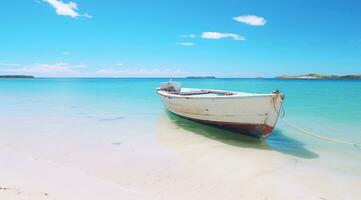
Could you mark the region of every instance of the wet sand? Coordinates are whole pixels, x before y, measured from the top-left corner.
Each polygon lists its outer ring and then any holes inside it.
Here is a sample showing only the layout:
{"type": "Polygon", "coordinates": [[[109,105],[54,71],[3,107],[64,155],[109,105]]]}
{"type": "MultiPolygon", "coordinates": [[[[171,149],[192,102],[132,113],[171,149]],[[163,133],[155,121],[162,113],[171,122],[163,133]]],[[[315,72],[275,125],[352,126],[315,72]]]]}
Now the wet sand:
{"type": "Polygon", "coordinates": [[[158,119],[145,122],[140,126],[119,117],[109,117],[116,120],[98,120],[103,118],[77,118],[79,116],[36,118],[26,121],[20,117],[2,118],[2,126],[0,146],[0,199],[27,199],[31,200],[46,199],[203,199],[357,199],[361,196],[359,188],[361,180],[359,176],[333,166],[327,166],[321,161],[323,156],[293,141],[299,150],[294,152],[290,149],[273,148],[268,142],[230,133],[224,137],[227,132],[181,120],[163,113],[158,119]],[[22,126],[16,126],[15,121],[22,121],[22,126]]]}

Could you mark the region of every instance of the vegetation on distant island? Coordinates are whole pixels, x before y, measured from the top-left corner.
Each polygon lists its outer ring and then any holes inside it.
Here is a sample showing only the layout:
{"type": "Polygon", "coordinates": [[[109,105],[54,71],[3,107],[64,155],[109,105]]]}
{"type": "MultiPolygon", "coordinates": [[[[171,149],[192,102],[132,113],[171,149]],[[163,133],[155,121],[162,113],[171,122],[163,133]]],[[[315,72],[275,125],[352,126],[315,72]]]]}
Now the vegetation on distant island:
{"type": "Polygon", "coordinates": [[[28,75],[0,75],[0,78],[36,78],[34,76],[28,75]]]}
{"type": "Polygon", "coordinates": [[[307,79],[311,79],[315,78],[322,79],[361,79],[361,74],[357,75],[328,75],[310,74],[307,74],[303,75],[281,75],[276,77],[276,78],[285,79],[303,79],[301,78],[307,79]]]}
{"type": "Polygon", "coordinates": [[[189,76],[191,77],[187,77],[185,78],[192,79],[214,79],[217,77],[213,76],[189,76]]]}

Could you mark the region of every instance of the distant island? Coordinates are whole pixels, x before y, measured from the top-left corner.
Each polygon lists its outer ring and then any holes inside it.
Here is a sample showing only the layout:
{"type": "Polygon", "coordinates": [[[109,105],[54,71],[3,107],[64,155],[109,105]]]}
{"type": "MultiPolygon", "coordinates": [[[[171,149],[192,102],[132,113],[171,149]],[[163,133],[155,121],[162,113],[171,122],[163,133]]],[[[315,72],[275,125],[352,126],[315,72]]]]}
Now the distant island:
{"type": "Polygon", "coordinates": [[[303,75],[281,75],[276,77],[276,78],[285,79],[361,79],[361,74],[357,75],[329,75],[311,74],[307,74],[303,75]]]}
{"type": "Polygon", "coordinates": [[[192,76],[188,77],[185,78],[189,79],[214,79],[217,77],[213,76],[192,76]]]}
{"type": "Polygon", "coordinates": [[[0,75],[0,78],[36,78],[34,76],[28,75],[0,75]]]}

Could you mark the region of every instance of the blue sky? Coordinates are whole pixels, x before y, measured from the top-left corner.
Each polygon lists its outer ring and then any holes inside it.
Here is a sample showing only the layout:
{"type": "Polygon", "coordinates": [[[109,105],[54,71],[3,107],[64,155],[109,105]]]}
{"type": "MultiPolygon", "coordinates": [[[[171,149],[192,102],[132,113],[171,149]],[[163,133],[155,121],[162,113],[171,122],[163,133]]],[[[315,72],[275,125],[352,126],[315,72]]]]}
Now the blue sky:
{"type": "Polygon", "coordinates": [[[107,77],[142,76],[146,77],[204,75],[214,75],[220,77],[271,77],[281,74],[319,73],[324,74],[361,74],[361,0],[292,0],[261,0],[160,0],[156,1],[144,0],[72,0],[1,0],[0,25],[0,74],[30,74],[46,77],[107,77]]]}

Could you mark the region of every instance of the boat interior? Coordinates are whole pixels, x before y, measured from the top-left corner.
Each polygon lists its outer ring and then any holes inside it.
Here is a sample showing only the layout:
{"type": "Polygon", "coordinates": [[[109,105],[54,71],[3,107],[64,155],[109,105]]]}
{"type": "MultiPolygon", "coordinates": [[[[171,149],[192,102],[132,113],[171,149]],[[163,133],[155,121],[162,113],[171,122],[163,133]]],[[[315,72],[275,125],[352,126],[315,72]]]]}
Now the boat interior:
{"type": "Polygon", "coordinates": [[[182,88],[180,83],[174,82],[163,82],[165,83],[161,83],[161,87],[158,89],[162,90],[167,91],[167,93],[179,95],[184,96],[206,96],[210,97],[221,96],[231,96],[237,94],[236,92],[232,92],[219,90],[212,90],[198,89],[182,88]]]}
{"type": "Polygon", "coordinates": [[[209,90],[182,90],[177,94],[180,95],[187,95],[185,96],[194,95],[211,96],[230,96],[236,94],[232,92],[221,91],[209,90]]]}

